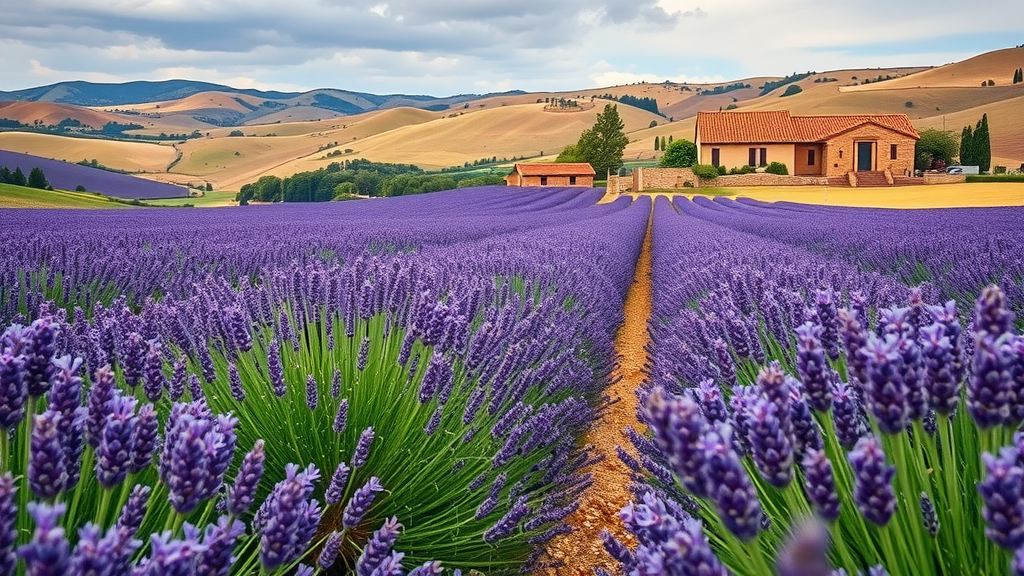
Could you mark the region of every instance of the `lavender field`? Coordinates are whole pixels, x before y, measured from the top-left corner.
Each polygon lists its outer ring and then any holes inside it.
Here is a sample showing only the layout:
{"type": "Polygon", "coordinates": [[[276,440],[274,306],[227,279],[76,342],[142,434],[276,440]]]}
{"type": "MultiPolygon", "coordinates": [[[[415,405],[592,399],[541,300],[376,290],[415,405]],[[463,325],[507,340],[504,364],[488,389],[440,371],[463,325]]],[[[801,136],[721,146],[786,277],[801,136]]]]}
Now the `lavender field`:
{"type": "Polygon", "coordinates": [[[687,575],[1024,574],[1024,374],[1024,209],[885,211],[681,197],[599,203],[603,190],[485,187],[368,202],[194,210],[0,211],[0,574],[186,575],[290,574],[570,574],[687,575]],[[621,378],[624,333],[649,339],[634,402],[613,401],[608,392],[621,378]],[[592,533],[602,554],[555,555],[555,551],[592,533]],[[649,294],[650,318],[625,315],[636,294],[649,294]],[[578,509],[600,494],[610,513],[578,509]],[[611,454],[584,438],[616,438],[611,454]]]}

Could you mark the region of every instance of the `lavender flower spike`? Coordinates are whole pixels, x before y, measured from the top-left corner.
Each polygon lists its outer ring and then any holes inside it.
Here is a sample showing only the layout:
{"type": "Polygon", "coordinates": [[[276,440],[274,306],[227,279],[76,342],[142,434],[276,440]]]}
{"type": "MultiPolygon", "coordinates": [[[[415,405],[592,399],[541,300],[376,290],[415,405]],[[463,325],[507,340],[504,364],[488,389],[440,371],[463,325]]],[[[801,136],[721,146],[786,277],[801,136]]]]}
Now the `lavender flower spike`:
{"type": "Polygon", "coordinates": [[[836,436],[842,446],[848,450],[853,448],[865,432],[865,422],[861,415],[860,403],[855,389],[845,383],[840,382],[834,387],[833,417],[836,436]]]}
{"type": "Polygon", "coordinates": [[[392,517],[383,524],[380,529],[375,531],[364,548],[355,566],[357,576],[371,576],[378,567],[387,560],[402,527],[396,517],[392,517]]]}
{"type": "Polygon", "coordinates": [[[340,434],[345,430],[347,424],[347,420],[349,403],[347,398],[341,401],[338,407],[332,426],[335,433],[340,434]]]}
{"type": "Polygon", "coordinates": [[[361,434],[352,458],[352,468],[358,468],[364,465],[369,455],[371,446],[373,442],[375,435],[373,427],[367,427],[361,434]]]}
{"type": "Polygon", "coordinates": [[[812,450],[807,452],[802,462],[802,468],[804,472],[806,483],[806,490],[808,498],[813,504],[816,511],[821,518],[829,522],[833,522],[839,517],[840,509],[840,502],[836,492],[834,476],[831,464],[823,450],[812,450]]]}
{"type": "Polygon", "coordinates": [[[821,346],[821,327],[810,322],[806,322],[795,330],[797,337],[797,363],[798,373],[808,397],[808,403],[816,411],[827,411],[831,403],[831,393],[828,376],[829,369],[825,356],[824,350],[821,346]]]}
{"type": "Polygon", "coordinates": [[[930,407],[938,413],[948,415],[956,408],[959,401],[960,381],[954,374],[956,367],[956,362],[953,355],[953,348],[949,338],[945,334],[946,328],[941,323],[935,323],[929,326],[923,327],[919,332],[924,366],[925,386],[928,393],[930,407]]]}
{"type": "Polygon", "coordinates": [[[337,505],[342,499],[349,475],[350,469],[344,462],[340,462],[337,466],[325,494],[325,501],[327,505],[337,505]]]}
{"type": "Polygon", "coordinates": [[[126,531],[129,537],[134,536],[140,528],[144,518],[151,490],[149,486],[136,484],[133,488],[127,501],[121,511],[116,523],[116,527],[126,531]]]}
{"type": "Polygon", "coordinates": [[[118,394],[111,403],[110,408],[102,434],[100,443],[96,450],[96,461],[94,467],[98,483],[104,488],[110,489],[121,483],[127,477],[130,460],[132,439],[138,420],[134,413],[138,402],[135,398],[118,394]]]}
{"type": "Polygon", "coordinates": [[[263,439],[257,439],[252,450],[246,454],[235,478],[234,484],[228,488],[226,502],[226,509],[228,513],[238,516],[247,511],[252,505],[258,485],[263,475],[265,456],[263,439]]]}
{"type": "Polygon", "coordinates": [[[731,436],[733,431],[727,424],[718,426],[715,431],[706,434],[704,446],[706,462],[708,495],[716,504],[719,514],[727,528],[741,540],[748,541],[756,537],[759,531],[762,512],[756,491],[733,446],[731,436]]]}
{"type": "Polygon", "coordinates": [[[899,338],[894,335],[888,335],[883,339],[872,336],[861,353],[866,359],[868,381],[864,383],[868,409],[875,418],[881,431],[886,434],[897,434],[905,430],[910,421],[910,408],[908,404],[908,391],[902,380],[902,358],[899,352],[899,338]]]}
{"type": "Polygon", "coordinates": [[[17,558],[14,548],[18,533],[16,525],[17,519],[17,507],[15,503],[15,496],[17,489],[14,479],[10,472],[5,472],[0,478],[0,574],[7,575],[14,574],[17,558]]]}
{"type": "Polygon", "coordinates": [[[880,526],[886,526],[896,509],[896,498],[892,483],[896,468],[886,464],[885,454],[877,437],[863,437],[847,456],[854,469],[855,480],[854,499],[861,514],[870,521],[880,526]]]}
{"type": "Polygon", "coordinates": [[[832,573],[827,559],[828,549],[828,533],[825,527],[819,522],[809,520],[796,527],[789,540],[781,551],[777,564],[778,576],[828,576],[832,573]]]}
{"type": "Polygon", "coordinates": [[[307,376],[306,385],[306,400],[308,408],[312,411],[316,410],[318,403],[318,388],[316,380],[314,376],[311,374],[307,376]]]}
{"type": "Polygon", "coordinates": [[[22,378],[22,357],[3,352],[0,356],[0,429],[9,430],[15,427],[23,419],[25,414],[24,405],[28,396],[24,378],[22,378]]]}
{"type": "Polygon", "coordinates": [[[762,395],[751,408],[747,424],[752,456],[762,477],[776,487],[783,488],[789,485],[793,478],[794,451],[791,440],[782,427],[782,421],[779,416],[779,407],[772,401],[762,395]]]}
{"type": "Polygon", "coordinates": [[[69,545],[65,537],[65,530],[61,527],[59,520],[67,508],[62,502],[52,506],[30,501],[27,505],[27,511],[34,520],[36,525],[32,540],[18,549],[18,555],[24,562],[26,576],[65,576],[70,568],[69,545]]]}
{"type": "Polygon", "coordinates": [[[322,548],[317,560],[318,567],[322,570],[329,570],[334,564],[338,555],[342,541],[342,533],[337,531],[332,531],[328,536],[322,548]]]}
{"type": "Polygon", "coordinates": [[[652,430],[657,444],[665,454],[672,469],[686,488],[699,497],[706,495],[707,491],[705,456],[700,444],[706,424],[698,406],[692,399],[686,396],[678,397],[669,395],[660,387],[654,390],[647,399],[645,419],[652,430]]]}
{"type": "Polygon", "coordinates": [[[58,429],[61,418],[61,413],[48,409],[41,414],[34,416],[34,424],[31,434],[31,447],[27,473],[30,488],[37,497],[45,499],[54,497],[64,489],[67,478],[65,467],[64,449],[61,443],[58,429]]]}
{"type": "Polygon", "coordinates": [[[970,414],[980,428],[987,429],[1005,423],[1010,419],[1011,411],[1012,376],[1011,371],[1013,360],[1011,344],[1012,334],[1006,334],[997,338],[989,334],[979,333],[967,387],[967,407],[970,414]]]}
{"type": "Polygon", "coordinates": [[[361,521],[363,517],[372,504],[376,493],[384,490],[383,486],[379,483],[379,479],[371,476],[370,480],[355,492],[347,504],[343,513],[343,527],[350,529],[355,528],[361,521]]]}
{"type": "Polygon", "coordinates": [[[986,471],[985,477],[977,486],[984,503],[982,514],[986,522],[985,533],[996,545],[1008,550],[1017,550],[1024,544],[1024,469],[1016,463],[1019,455],[1014,447],[1003,447],[998,457],[988,453],[981,455],[986,471]]]}

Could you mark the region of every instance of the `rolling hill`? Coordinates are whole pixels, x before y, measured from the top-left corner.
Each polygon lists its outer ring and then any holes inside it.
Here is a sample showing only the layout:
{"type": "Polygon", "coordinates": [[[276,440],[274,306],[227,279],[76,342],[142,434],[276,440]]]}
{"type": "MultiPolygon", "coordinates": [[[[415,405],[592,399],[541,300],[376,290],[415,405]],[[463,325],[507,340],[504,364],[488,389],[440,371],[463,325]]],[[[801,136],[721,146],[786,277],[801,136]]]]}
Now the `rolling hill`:
{"type": "Polygon", "coordinates": [[[0,150],[0,165],[13,171],[19,167],[24,174],[29,174],[32,169],[37,167],[41,169],[50,185],[54,188],[65,190],[73,190],[83,187],[87,190],[118,198],[133,199],[180,198],[189,196],[185,188],[90,167],[68,162],[13,152],[0,150]]]}
{"type": "Polygon", "coordinates": [[[1024,48],[995,51],[945,66],[825,71],[788,78],[756,77],[713,84],[646,83],[541,93],[511,92],[479,96],[462,95],[445,98],[397,95],[380,96],[325,88],[302,93],[265,92],[181,81],[116,85],[68,83],[0,94],[0,99],[16,97],[22,101],[0,105],[0,114],[30,125],[36,121],[51,124],[70,117],[94,128],[111,121],[140,124],[143,128],[126,132],[126,137],[161,139],[161,145],[136,141],[99,140],[20,132],[0,132],[0,148],[73,161],[87,158],[158,181],[201,184],[209,181],[219,190],[233,190],[266,174],[286,176],[348,159],[363,158],[385,162],[414,163],[427,170],[458,166],[485,158],[551,159],[589,127],[607,99],[627,96],[655,99],[661,115],[619,104],[630,142],[625,151],[626,160],[651,161],[660,155],[653,147],[655,137],[693,138],[695,116],[698,111],[786,109],[798,114],[906,113],[919,129],[931,127],[956,131],[989,114],[994,164],[1015,168],[1024,162],[1024,84],[1009,85],[1013,70],[1024,65],[1024,48]],[[574,112],[546,112],[544,102],[563,98],[579,101],[586,110],[574,112]],[[789,84],[801,87],[798,94],[782,97],[789,84]],[[996,86],[980,86],[988,77],[995,77],[996,86]]]}

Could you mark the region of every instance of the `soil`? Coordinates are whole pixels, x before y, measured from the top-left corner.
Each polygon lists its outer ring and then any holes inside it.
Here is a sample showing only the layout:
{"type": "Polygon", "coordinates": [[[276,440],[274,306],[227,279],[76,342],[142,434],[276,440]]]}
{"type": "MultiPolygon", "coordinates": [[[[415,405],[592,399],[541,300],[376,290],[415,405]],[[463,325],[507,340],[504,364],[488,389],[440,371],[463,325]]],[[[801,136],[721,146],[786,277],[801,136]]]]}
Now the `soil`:
{"type": "Polygon", "coordinates": [[[649,222],[635,274],[624,305],[624,322],[616,336],[617,366],[612,377],[619,380],[605,391],[610,403],[602,416],[593,425],[584,440],[605,458],[585,471],[593,475],[594,482],[582,496],[579,509],[567,520],[576,531],[551,541],[546,552],[547,559],[553,566],[538,572],[550,576],[592,576],[596,567],[601,567],[613,574],[620,573],[619,568],[604,548],[598,534],[606,528],[617,538],[631,547],[636,543],[627,532],[618,514],[631,498],[629,490],[630,471],[617,457],[616,446],[621,446],[635,456],[635,451],[624,432],[627,426],[642,429],[636,418],[637,400],[635,392],[646,380],[647,347],[650,340],[647,327],[652,307],[651,223],[649,222]]]}

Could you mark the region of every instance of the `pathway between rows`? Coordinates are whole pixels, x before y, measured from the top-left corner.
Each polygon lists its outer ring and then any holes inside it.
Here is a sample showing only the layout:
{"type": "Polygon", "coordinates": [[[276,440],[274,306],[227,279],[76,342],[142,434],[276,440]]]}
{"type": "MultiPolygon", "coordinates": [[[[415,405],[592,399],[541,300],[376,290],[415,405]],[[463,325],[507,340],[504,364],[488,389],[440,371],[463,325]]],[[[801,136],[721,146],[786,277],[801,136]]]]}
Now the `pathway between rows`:
{"type": "Polygon", "coordinates": [[[619,380],[605,392],[612,403],[591,428],[585,439],[605,459],[586,470],[595,477],[592,486],[582,495],[579,509],[567,520],[576,530],[572,533],[552,540],[547,549],[548,560],[563,565],[543,571],[547,576],[593,576],[595,567],[602,567],[614,574],[619,572],[618,567],[605,550],[599,537],[600,531],[607,528],[618,538],[631,546],[635,543],[626,531],[617,513],[632,499],[629,491],[630,471],[618,458],[615,446],[622,446],[631,453],[635,453],[623,430],[628,426],[638,427],[636,416],[637,400],[635,392],[646,380],[647,347],[650,341],[647,325],[652,309],[652,219],[649,220],[633,282],[628,291],[624,307],[624,322],[616,335],[617,366],[612,377],[619,380]]]}

